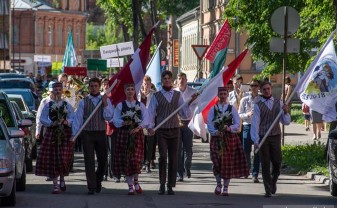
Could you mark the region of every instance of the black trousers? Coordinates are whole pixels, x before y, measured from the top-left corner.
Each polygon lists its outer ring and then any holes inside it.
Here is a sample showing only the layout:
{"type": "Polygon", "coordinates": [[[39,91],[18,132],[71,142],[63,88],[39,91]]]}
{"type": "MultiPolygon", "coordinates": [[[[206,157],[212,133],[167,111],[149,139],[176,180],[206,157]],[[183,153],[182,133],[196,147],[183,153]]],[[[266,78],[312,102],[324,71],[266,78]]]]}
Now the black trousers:
{"type": "Polygon", "coordinates": [[[106,167],[107,161],[107,152],[106,135],[106,131],[83,131],[81,135],[82,137],[83,149],[85,166],[85,170],[87,182],[88,189],[95,189],[97,186],[97,184],[102,182],[106,167]],[[97,162],[98,166],[95,172],[95,155],[96,153],[97,162]]]}
{"type": "Polygon", "coordinates": [[[170,129],[161,128],[156,131],[156,135],[158,140],[159,158],[159,174],[160,184],[165,184],[166,182],[166,175],[167,177],[167,185],[173,187],[175,187],[176,183],[177,172],[178,156],[178,148],[180,133],[180,129],[178,128],[168,128],[170,129]],[[167,169],[167,165],[168,167],[168,172],[167,169]]]}
{"type": "MultiPolygon", "coordinates": [[[[260,149],[259,153],[262,169],[262,175],[266,194],[267,193],[271,193],[272,190],[274,185],[276,185],[280,172],[282,159],[281,144],[281,136],[279,135],[274,135],[276,136],[271,136],[267,137],[265,141],[262,145],[260,149]],[[270,172],[270,162],[272,165],[272,172],[270,172]]],[[[262,138],[264,137],[259,137],[262,138]]]]}

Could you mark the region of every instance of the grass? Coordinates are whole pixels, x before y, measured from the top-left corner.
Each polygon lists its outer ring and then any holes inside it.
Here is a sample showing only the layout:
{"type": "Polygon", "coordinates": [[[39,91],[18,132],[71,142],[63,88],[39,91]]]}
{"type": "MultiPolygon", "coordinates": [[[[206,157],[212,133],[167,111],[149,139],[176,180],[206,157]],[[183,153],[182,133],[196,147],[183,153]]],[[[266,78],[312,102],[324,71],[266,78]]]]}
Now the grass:
{"type": "MultiPolygon", "coordinates": [[[[325,144],[318,143],[301,145],[294,146],[286,145],[282,147],[282,156],[283,164],[287,166],[291,173],[304,174],[311,171],[315,172],[320,173],[327,176],[329,175],[327,167],[328,167],[326,156],[325,144]]],[[[304,116],[302,110],[302,105],[293,103],[291,106],[291,118],[292,122],[299,124],[304,124],[304,116]]]]}

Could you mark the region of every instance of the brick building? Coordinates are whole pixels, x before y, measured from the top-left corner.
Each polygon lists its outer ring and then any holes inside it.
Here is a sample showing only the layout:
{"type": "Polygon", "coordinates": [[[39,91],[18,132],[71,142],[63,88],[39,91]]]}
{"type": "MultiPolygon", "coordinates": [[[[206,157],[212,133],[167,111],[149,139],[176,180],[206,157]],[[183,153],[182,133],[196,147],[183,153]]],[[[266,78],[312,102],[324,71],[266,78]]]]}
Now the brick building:
{"type": "Polygon", "coordinates": [[[11,17],[12,17],[10,30],[12,34],[10,43],[11,47],[12,68],[25,73],[34,72],[32,73],[37,73],[37,65],[34,61],[34,55],[41,55],[50,56],[51,62],[62,61],[67,41],[68,32],[72,30],[74,43],[79,63],[81,60],[80,54],[85,48],[86,16],[86,0],[56,0],[42,1],[38,0],[34,1],[26,0],[16,0],[11,6],[11,17]]]}

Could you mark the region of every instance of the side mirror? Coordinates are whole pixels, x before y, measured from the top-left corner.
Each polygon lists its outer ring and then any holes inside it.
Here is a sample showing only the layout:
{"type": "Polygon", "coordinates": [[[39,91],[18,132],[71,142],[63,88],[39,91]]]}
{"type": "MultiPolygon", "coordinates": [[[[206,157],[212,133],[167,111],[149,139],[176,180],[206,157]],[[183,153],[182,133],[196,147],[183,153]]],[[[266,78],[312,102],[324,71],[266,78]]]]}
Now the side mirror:
{"type": "Polygon", "coordinates": [[[31,120],[27,119],[23,119],[21,120],[20,120],[18,124],[19,128],[28,127],[32,126],[33,124],[31,120]]]}
{"type": "Polygon", "coordinates": [[[25,135],[24,131],[20,130],[10,130],[9,134],[10,138],[18,138],[26,136],[25,135]]]}

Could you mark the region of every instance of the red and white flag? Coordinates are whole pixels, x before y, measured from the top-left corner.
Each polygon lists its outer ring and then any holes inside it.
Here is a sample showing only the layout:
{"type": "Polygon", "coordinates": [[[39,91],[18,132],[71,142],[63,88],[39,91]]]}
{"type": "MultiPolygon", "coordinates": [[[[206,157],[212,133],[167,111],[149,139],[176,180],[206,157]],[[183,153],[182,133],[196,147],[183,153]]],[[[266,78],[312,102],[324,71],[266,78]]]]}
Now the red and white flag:
{"type": "Polygon", "coordinates": [[[231,34],[231,29],[229,23],[227,19],[224,24],[221,28],[219,32],[209,48],[205,56],[205,58],[213,62],[216,56],[219,51],[225,49],[228,45],[230,40],[231,34]]]}
{"type": "Polygon", "coordinates": [[[202,92],[198,99],[199,99],[198,105],[194,113],[194,115],[189,124],[189,128],[193,131],[194,134],[203,138],[206,139],[206,124],[209,111],[211,107],[215,105],[218,100],[217,93],[217,88],[226,85],[230,79],[234,74],[236,70],[247,53],[249,49],[246,49],[234,60],[225,68],[220,71],[212,80],[210,80],[208,84],[202,92]]]}
{"type": "Polygon", "coordinates": [[[139,92],[142,82],[144,76],[146,72],[146,67],[150,59],[150,54],[151,38],[156,26],[154,26],[148,34],[145,39],[140,46],[135,52],[132,57],[124,67],[115,75],[108,81],[110,86],[116,79],[119,81],[117,86],[112,90],[110,98],[112,99],[112,104],[116,105],[126,99],[126,96],[124,92],[124,84],[135,84],[136,94],[139,92]]]}

